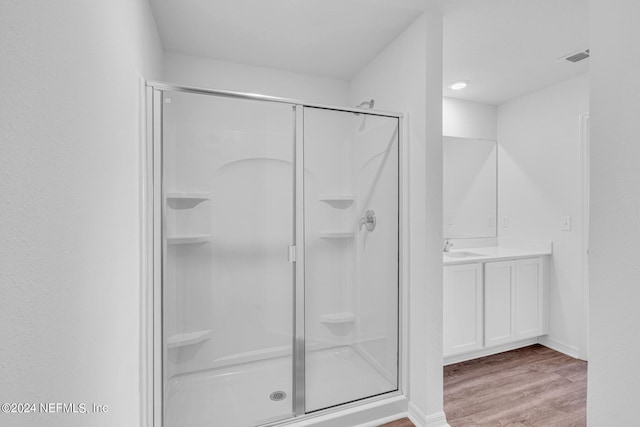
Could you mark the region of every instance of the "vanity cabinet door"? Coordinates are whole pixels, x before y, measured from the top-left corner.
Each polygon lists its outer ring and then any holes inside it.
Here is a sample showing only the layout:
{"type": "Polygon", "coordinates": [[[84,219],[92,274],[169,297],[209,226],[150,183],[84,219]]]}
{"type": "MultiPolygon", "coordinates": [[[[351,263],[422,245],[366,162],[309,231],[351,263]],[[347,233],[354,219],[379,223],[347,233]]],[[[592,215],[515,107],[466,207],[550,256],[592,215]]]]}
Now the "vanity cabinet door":
{"type": "Polygon", "coordinates": [[[516,320],[515,310],[516,302],[516,261],[486,262],[485,269],[485,345],[487,347],[503,344],[514,341],[516,334],[515,324],[516,320]]]}
{"type": "Polygon", "coordinates": [[[447,266],[443,270],[444,277],[443,296],[443,352],[445,357],[470,351],[481,349],[483,345],[483,298],[482,267],[481,263],[447,266]]]}
{"type": "Polygon", "coordinates": [[[545,282],[544,278],[545,266],[542,258],[531,258],[517,261],[516,279],[516,330],[516,339],[524,339],[539,336],[547,333],[546,329],[545,303],[545,282]]]}

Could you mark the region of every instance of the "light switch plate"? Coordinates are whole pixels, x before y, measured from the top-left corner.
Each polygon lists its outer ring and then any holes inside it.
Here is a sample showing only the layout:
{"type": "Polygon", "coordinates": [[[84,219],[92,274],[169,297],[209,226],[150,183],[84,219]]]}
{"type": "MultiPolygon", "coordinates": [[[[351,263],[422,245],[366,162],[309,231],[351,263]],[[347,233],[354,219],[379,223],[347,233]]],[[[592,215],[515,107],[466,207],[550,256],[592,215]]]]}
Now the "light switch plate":
{"type": "Polygon", "coordinates": [[[501,219],[501,227],[504,228],[508,228],[510,225],[510,221],[508,216],[503,216],[501,219]]]}
{"type": "Polygon", "coordinates": [[[571,231],[572,227],[572,218],[569,216],[564,216],[562,217],[561,218],[561,231],[571,231]]]}

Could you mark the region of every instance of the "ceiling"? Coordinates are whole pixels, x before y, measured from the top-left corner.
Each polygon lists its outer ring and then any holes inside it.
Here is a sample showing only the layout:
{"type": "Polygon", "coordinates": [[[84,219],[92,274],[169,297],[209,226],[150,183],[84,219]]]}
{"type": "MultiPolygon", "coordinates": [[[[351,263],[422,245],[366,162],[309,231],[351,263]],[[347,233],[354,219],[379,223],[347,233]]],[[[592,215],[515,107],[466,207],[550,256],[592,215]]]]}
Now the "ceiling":
{"type": "Polygon", "coordinates": [[[394,39],[428,7],[439,7],[440,1],[433,0],[154,0],[150,1],[165,50],[221,60],[347,80],[352,77],[394,39]]]}
{"type": "Polygon", "coordinates": [[[455,6],[446,11],[444,20],[443,55],[443,95],[496,105],[521,95],[588,72],[589,59],[574,64],[563,59],[567,54],[588,49],[588,0],[459,0],[455,6]],[[459,79],[470,80],[470,85],[462,91],[453,91],[445,85],[459,79]]]}
{"type": "Polygon", "coordinates": [[[573,64],[556,58],[588,47],[588,13],[587,0],[180,0],[150,0],[164,47],[167,51],[338,79],[349,80],[391,42],[427,8],[444,13],[444,34],[443,93],[448,96],[496,105],[523,94],[587,72],[589,59],[573,64]],[[445,84],[458,79],[470,80],[470,86],[463,91],[453,92],[445,84]]]}

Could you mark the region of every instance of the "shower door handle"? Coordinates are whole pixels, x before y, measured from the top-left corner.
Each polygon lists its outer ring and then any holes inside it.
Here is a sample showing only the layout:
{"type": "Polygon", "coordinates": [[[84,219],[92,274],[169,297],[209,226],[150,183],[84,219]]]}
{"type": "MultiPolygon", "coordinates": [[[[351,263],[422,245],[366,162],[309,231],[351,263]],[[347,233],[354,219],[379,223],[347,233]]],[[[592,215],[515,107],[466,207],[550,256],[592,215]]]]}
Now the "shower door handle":
{"type": "Polygon", "coordinates": [[[362,230],[362,227],[365,226],[366,230],[371,232],[375,230],[376,224],[376,219],[375,212],[371,209],[366,211],[364,216],[360,219],[360,225],[359,229],[362,230]]]}
{"type": "Polygon", "coordinates": [[[296,250],[297,249],[295,245],[289,245],[288,248],[288,260],[290,263],[294,263],[297,261],[296,250]]]}

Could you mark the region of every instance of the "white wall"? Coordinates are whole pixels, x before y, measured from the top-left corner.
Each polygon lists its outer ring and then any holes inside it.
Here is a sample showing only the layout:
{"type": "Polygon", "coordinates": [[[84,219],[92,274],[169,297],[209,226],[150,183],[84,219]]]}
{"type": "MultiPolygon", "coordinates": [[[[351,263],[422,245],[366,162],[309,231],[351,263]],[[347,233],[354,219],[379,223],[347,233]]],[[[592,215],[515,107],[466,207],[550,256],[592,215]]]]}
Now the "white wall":
{"type": "Polygon", "coordinates": [[[640,275],[640,247],[637,242],[640,231],[640,145],[638,141],[640,133],[640,100],[637,79],[640,72],[640,52],[637,42],[640,36],[640,3],[633,0],[590,0],[591,53],[590,78],[591,102],[591,141],[590,290],[590,336],[588,400],[588,421],[591,426],[624,426],[638,424],[638,404],[640,397],[640,289],[638,282],[640,275]]]}
{"type": "Polygon", "coordinates": [[[346,81],[322,77],[301,74],[266,68],[227,62],[169,52],[165,52],[164,59],[164,79],[171,83],[233,91],[253,93],[300,100],[309,102],[342,105],[347,105],[348,97],[348,85],[346,81]]]}
{"type": "Polygon", "coordinates": [[[467,138],[497,140],[497,107],[492,105],[451,98],[443,97],[442,101],[443,107],[443,135],[448,136],[467,138]]]}
{"type": "Polygon", "coordinates": [[[588,75],[584,75],[520,97],[498,106],[499,181],[498,214],[500,218],[507,216],[511,226],[498,228],[498,237],[553,241],[553,256],[550,263],[550,330],[545,344],[576,356],[586,357],[586,339],[587,327],[585,323],[584,302],[585,294],[582,279],[582,231],[585,226],[582,207],[581,176],[580,114],[589,111],[588,75]],[[561,216],[571,216],[573,221],[572,231],[561,231],[561,216]]]}
{"type": "Polygon", "coordinates": [[[440,425],[444,420],[442,409],[442,261],[441,253],[442,227],[442,103],[441,94],[442,16],[426,12],[358,74],[352,79],[350,87],[352,105],[369,98],[376,99],[376,109],[406,112],[408,163],[409,190],[410,266],[408,273],[410,330],[409,345],[410,378],[409,383],[410,410],[413,417],[423,425],[440,425]]]}
{"type": "Polygon", "coordinates": [[[0,401],[5,402],[78,402],[109,405],[108,414],[0,414],[0,425],[95,426],[132,426],[140,423],[140,178],[139,77],[160,78],[162,49],[147,1],[116,0],[107,2],[57,1],[2,1],[0,17],[0,141],[0,185],[2,196],[0,230],[0,401]]]}

